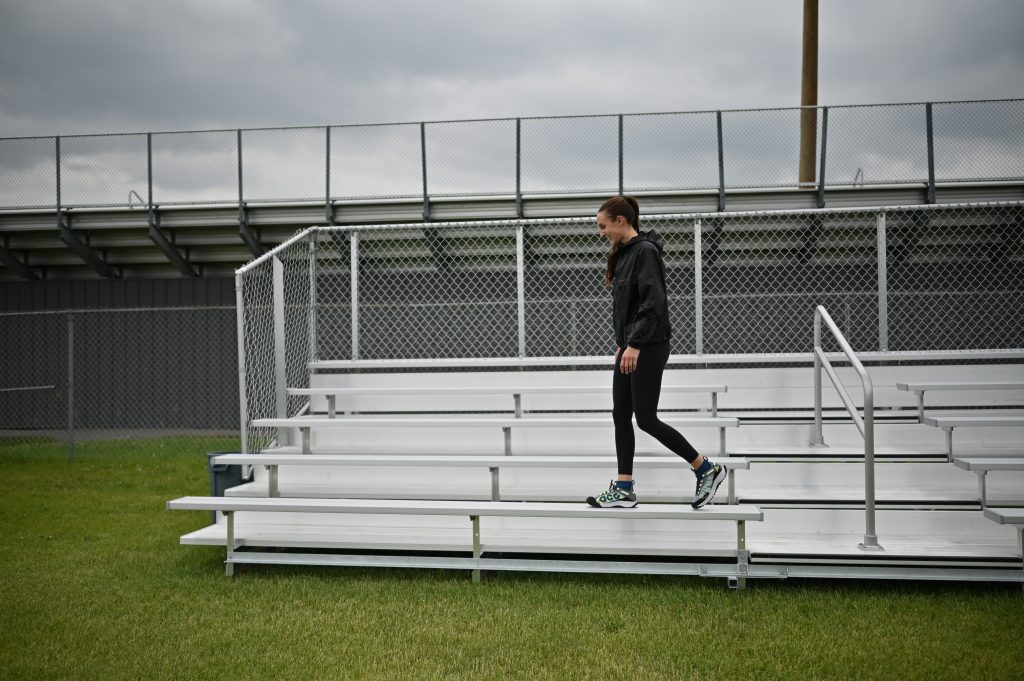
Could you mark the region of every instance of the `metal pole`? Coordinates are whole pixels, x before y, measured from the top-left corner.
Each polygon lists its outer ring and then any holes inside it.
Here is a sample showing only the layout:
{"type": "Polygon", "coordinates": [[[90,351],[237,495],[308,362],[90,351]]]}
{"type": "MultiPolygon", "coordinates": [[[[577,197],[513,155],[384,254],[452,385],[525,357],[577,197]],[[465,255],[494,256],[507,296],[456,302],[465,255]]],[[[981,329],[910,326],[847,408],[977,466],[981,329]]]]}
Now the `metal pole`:
{"type": "Polygon", "coordinates": [[[309,315],[309,359],[315,362],[318,358],[318,302],[317,279],[317,244],[319,232],[314,231],[310,233],[309,252],[309,282],[310,292],[309,315]]]}
{"type": "Polygon", "coordinates": [[[153,204],[153,174],[152,151],[152,133],[147,133],[147,170],[148,192],[148,206],[151,218],[152,220],[153,204]]]}
{"type": "Polygon", "coordinates": [[[331,197],[331,129],[329,125],[325,129],[325,176],[326,180],[325,195],[325,220],[327,224],[333,224],[333,209],[331,197]]]}
{"type": "Polygon", "coordinates": [[[720,110],[716,112],[717,134],[717,141],[719,180],[718,212],[725,212],[725,191],[724,168],[724,153],[722,112],[720,110]]]}
{"type": "Polygon", "coordinates": [[[351,305],[351,354],[353,360],[358,360],[360,356],[359,321],[359,259],[360,255],[359,232],[352,231],[350,235],[351,305]]]}
{"type": "Polygon", "coordinates": [[[926,125],[927,147],[928,179],[927,193],[925,202],[931,204],[935,204],[935,185],[934,152],[933,117],[933,105],[929,101],[926,105],[926,125]]]}
{"type": "Polygon", "coordinates": [[[526,334],[525,311],[525,268],[524,245],[524,227],[521,223],[516,226],[516,250],[517,272],[517,309],[519,344],[519,358],[526,358],[526,334]]]}
{"type": "Polygon", "coordinates": [[[243,282],[243,274],[236,274],[236,315],[239,385],[240,429],[241,453],[249,453],[248,438],[248,416],[246,382],[245,332],[243,282]]]}
{"type": "Polygon", "coordinates": [[[864,387],[864,423],[865,455],[865,499],[866,527],[864,541],[859,547],[864,550],[881,550],[876,533],[875,516],[874,426],[873,407],[873,385],[868,381],[864,387]]]}
{"type": "Polygon", "coordinates": [[[887,253],[886,216],[884,211],[880,211],[876,217],[876,223],[878,258],[878,295],[879,317],[879,350],[886,353],[889,349],[888,326],[888,313],[887,304],[888,300],[887,277],[887,253]]]}
{"type": "Polygon", "coordinates": [[[618,194],[623,196],[624,190],[624,158],[623,135],[623,115],[619,113],[618,118],[618,194]]]}
{"type": "Polygon", "coordinates": [[[829,111],[828,107],[823,107],[822,112],[822,136],[821,143],[819,183],[817,201],[817,208],[825,208],[825,191],[826,169],[826,156],[828,129],[828,117],[829,111]]]}
{"type": "Polygon", "coordinates": [[[56,186],[56,205],[57,225],[58,231],[61,226],[62,201],[61,190],[62,183],[61,176],[61,139],[58,135],[55,139],[56,186]]]}
{"type": "Polygon", "coordinates": [[[421,122],[420,125],[422,173],[423,195],[423,221],[430,221],[430,208],[428,194],[427,167],[425,132],[425,123],[421,122]]]}
{"type": "Polygon", "coordinates": [[[703,331],[702,274],[702,221],[697,217],[694,221],[694,265],[695,277],[694,284],[695,306],[695,355],[703,354],[703,331]]]}
{"type": "Polygon", "coordinates": [[[815,407],[814,426],[811,443],[812,446],[824,446],[822,426],[822,388],[821,375],[822,367],[818,351],[821,346],[821,314],[816,310],[814,316],[814,386],[814,395],[815,407]]]}
{"type": "MultiPolygon", "coordinates": [[[[272,268],[273,300],[274,360],[276,418],[285,418],[289,416],[287,406],[287,374],[285,338],[285,327],[284,274],[283,262],[277,257],[273,257],[271,262],[272,268]]],[[[285,428],[280,428],[277,434],[277,440],[280,445],[288,441],[289,430],[285,428]]]]}
{"type": "Polygon", "coordinates": [[[74,426],[74,318],[72,314],[68,314],[68,341],[67,370],[68,374],[67,381],[68,423],[69,457],[69,461],[73,461],[75,449],[74,426]]]}
{"type": "Polygon", "coordinates": [[[244,218],[243,185],[243,163],[242,140],[242,130],[238,129],[236,133],[237,155],[238,198],[240,214],[240,219],[244,218]]]}
{"type": "Polygon", "coordinates": [[[813,185],[814,180],[815,166],[816,128],[818,72],[818,0],[803,0],[803,33],[801,99],[800,128],[799,182],[801,186],[813,185]]]}
{"type": "Polygon", "coordinates": [[[524,216],[521,188],[521,119],[517,117],[516,122],[516,175],[515,179],[516,183],[516,215],[521,220],[524,216]]]}

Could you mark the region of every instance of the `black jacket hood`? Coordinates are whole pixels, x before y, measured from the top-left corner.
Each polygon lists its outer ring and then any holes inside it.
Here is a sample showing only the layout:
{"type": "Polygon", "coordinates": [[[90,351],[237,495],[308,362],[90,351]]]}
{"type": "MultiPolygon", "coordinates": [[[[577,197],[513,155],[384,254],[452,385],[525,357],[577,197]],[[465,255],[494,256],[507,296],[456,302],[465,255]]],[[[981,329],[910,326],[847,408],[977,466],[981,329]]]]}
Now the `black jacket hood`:
{"type": "Polygon", "coordinates": [[[656,230],[652,229],[647,231],[638,231],[638,236],[618,248],[624,249],[634,245],[637,241],[644,240],[656,246],[659,255],[663,255],[664,251],[664,240],[656,230]]]}

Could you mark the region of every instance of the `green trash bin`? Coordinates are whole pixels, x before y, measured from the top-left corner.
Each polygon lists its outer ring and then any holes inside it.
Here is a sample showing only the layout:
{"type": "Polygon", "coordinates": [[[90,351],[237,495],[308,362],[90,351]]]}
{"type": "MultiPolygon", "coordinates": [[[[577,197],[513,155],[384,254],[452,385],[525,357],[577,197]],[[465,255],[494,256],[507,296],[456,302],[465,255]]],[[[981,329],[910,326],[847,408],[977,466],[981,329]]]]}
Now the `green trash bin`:
{"type": "MultiPolygon", "coordinates": [[[[236,452],[207,452],[210,481],[210,496],[225,496],[225,490],[243,483],[242,466],[238,464],[219,464],[214,461],[215,456],[236,452]]],[[[212,511],[212,521],[216,523],[216,511],[212,511]]]]}

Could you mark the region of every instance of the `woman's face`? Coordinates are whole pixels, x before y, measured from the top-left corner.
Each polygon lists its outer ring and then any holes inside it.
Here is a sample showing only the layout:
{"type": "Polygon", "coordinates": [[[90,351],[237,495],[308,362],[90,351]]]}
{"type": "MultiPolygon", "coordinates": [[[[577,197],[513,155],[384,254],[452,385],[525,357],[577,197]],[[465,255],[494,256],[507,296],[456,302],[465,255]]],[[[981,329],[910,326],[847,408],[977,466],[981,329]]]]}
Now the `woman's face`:
{"type": "Polygon", "coordinates": [[[597,222],[600,237],[609,240],[612,247],[617,247],[627,241],[632,231],[632,227],[623,216],[618,216],[613,219],[604,211],[599,211],[597,215],[597,222]]]}

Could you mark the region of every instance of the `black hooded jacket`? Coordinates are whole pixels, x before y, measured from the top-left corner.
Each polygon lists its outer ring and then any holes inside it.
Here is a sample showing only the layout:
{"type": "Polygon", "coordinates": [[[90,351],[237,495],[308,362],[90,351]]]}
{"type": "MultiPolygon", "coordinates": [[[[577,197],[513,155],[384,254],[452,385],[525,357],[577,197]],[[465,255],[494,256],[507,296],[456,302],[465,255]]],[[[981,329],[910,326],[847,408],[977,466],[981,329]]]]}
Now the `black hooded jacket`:
{"type": "Polygon", "coordinates": [[[658,234],[652,230],[644,232],[618,248],[615,263],[613,287],[613,320],[616,344],[621,348],[628,346],[638,347],[670,340],[671,332],[664,269],[662,258],[663,244],[658,234]]]}

